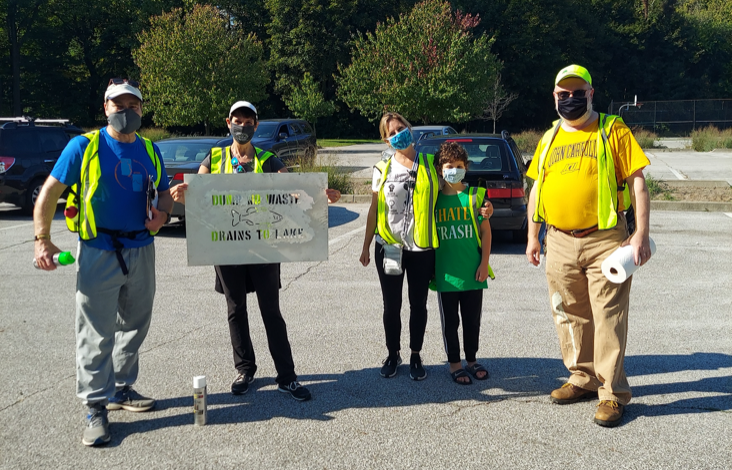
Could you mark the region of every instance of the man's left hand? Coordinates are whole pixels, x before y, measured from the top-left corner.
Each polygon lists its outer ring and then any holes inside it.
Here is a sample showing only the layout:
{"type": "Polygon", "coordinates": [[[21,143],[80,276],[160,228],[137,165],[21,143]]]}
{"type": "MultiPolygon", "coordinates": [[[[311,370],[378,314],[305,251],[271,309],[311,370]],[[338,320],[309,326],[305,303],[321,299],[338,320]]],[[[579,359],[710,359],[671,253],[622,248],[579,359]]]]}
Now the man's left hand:
{"type": "Polygon", "coordinates": [[[484,218],[488,218],[488,219],[493,215],[494,209],[492,204],[489,200],[485,200],[484,204],[479,211],[481,216],[484,218]]]}
{"type": "Polygon", "coordinates": [[[151,207],[150,209],[153,215],[153,220],[146,219],[145,223],[145,227],[151,232],[155,233],[159,231],[167,221],[168,217],[167,212],[161,211],[154,207],[151,207]]]}
{"type": "Polygon", "coordinates": [[[633,249],[634,262],[636,266],[642,266],[652,257],[649,237],[648,235],[642,236],[639,232],[635,232],[629,239],[625,240],[621,246],[631,245],[633,249]]]}

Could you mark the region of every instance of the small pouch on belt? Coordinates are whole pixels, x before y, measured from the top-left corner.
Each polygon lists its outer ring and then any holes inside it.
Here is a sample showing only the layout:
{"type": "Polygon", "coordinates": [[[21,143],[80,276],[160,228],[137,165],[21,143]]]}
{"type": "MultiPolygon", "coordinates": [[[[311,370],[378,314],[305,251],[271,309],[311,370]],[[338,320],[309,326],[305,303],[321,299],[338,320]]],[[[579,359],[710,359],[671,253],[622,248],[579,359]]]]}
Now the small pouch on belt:
{"type": "Polygon", "coordinates": [[[400,275],[403,273],[402,262],[402,254],[403,246],[400,244],[389,244],[385,243],[381,246],[384,251],[384,256],[383,265],[385,274],[390,275],[400,275]]]}

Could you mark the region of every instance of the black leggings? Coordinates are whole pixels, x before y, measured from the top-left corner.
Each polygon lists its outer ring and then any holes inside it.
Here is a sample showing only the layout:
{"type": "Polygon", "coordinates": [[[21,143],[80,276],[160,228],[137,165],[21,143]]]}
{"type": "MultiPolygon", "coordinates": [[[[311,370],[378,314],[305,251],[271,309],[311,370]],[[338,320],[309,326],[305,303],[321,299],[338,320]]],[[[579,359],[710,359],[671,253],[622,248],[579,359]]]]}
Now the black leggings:
{"type": "Polygon", "coordinates": [[[441,315],[444,344],[449,363],[460,362],[460,345],[458,331],[461,316],[463,323],[463,338],[466,362],[475,362],[478,349],[482,307],[483,289],[456,292],[438,292],[438,303],[441,315]]]}
{"type": "Polygon", "coordinates": [[[277,371],[276,383],[286,385],[297,379],[295,372],[290,344],[288,340],[286,324],[279,307],[279,290],[280,264],[262,264],[260,265],[242,265],[214,266],[219,277],[227,303],[228,319],[235,366],[238,372],[254,376],[257,368],[255,355],[251,341],[246,299],[247,293],[246,279],[250,279],[257,297],[267,337],[270,352],[277,371]]]}
{"type": "Polygon", "coordinates": [[[400,351],[402,292],[405,272],[408,283],[408,294],[410,306],[410,318],[409,322],[410,336],[410,349],[416,352],[421,351],[423,344],[427,321],[427,308],[428,288],[430,281],[434,275],[435,265],[435,250],[419,251],[415,252],[404,250],[402,258],[403,273],[399,275],[388,275],[384,273],[383,262],[384,256],[382,244],[376,243],[375,252],[375,260],[381,286],[384,306],[383,320],[386,338],[386,345],[390,355],[395,354],[400,351]]]}

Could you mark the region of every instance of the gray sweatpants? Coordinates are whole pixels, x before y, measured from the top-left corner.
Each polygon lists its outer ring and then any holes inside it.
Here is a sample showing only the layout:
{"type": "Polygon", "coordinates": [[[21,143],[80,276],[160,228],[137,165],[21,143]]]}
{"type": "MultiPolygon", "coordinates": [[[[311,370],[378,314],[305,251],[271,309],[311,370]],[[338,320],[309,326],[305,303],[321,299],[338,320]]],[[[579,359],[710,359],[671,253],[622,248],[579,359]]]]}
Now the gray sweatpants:
{"type": "Polygon", "coordinates": [[[147,334],[150,325],[155,288],[155,254],[154,243],[141,248],[122,249],[122,254],[129,270],[127,277],[123,274],[115,252],[96,249],[80,241],[77,260],[76,333],[77,394],[88,405],[99,403],[105,405],[118,389],[131,385],[137,380],[139,360],[138,351],[147,334]]]}

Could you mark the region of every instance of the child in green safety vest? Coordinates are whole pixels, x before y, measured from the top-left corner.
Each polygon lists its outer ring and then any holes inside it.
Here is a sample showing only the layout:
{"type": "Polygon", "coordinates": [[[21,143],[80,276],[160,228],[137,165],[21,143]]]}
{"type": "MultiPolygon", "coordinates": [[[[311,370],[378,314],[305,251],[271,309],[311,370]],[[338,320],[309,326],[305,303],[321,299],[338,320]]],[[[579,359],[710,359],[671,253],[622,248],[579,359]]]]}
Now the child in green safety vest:
{"type": "Polygon", "coordinates": [[[462,182],[468,166],[468,156],[464,148],[456,142],[445,142],[435,155],[436,167],[445,182],[439,194],[436,206],[435,215],[439,247],[436,251],[435,281],[442,324],[444,344],[448,359],[451,378],[458,384],[467,385],[472,383],[471,375],[478,380],[488,379],[488,370],[476,361],[482,308],[483,289],[487,288],[487,277],[494,277],[489,262],[491,243],[491,229],[488,219],[481,217],[479,211],[485,196],[485,188],[470,187],[462,182]],[[464,349],[467,366],[463,369],[460,355],[460,342],[457,335],[462,316],[464,349]]]}

